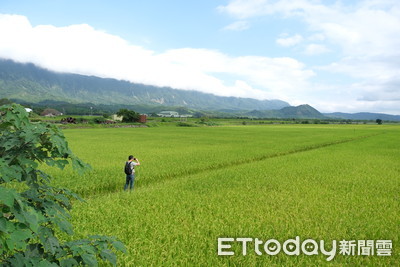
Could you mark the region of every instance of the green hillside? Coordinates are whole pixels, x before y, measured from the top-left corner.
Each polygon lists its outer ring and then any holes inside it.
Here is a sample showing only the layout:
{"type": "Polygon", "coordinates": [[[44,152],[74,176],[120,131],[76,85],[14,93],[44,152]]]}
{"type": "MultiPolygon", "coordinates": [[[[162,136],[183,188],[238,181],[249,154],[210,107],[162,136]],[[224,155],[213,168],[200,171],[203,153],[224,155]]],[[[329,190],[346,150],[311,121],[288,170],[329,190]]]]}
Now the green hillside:
{"type": "Polygon", "coordinates": [[[262,111],[258,110],[254,110],[250,112],[245,113],[246,115],[250,117],[265,118],[293,118],[316,119],[326,119],[326,117],[317,110],[309,105],[305,104],[304,105],[296,106],[285,107],[279,110],[268,110],[262,111]]]}
{"type": "Polygon", "coordinates": [[[33,103],[48,100],[64,101],[74,103],[83,103],[88,102],[96,104],[121,105],[147,105],[170,106],[181,106],[194,109],[211,110],[229,109],[234,110],[267,110],[280,109],[290,105],[282,100],[259,100],[247,98],[229,97],[215,96],[217,95],[202,93],[197,91],[179,90],[166,87],[159,87],[133,83],[126,81],[74,74],[66,73],[59,73],[43,69],[31,64],[23,64],[14,62],[10,60],[0,60],[0,98],[6,98],[33,103]]]}
{"type": "Polygon", "coordinates": [[[122,108],[133,109],[143,113],[155,113],[165,110],[174,110],[184,114],[207,114],[220,117],[239,116],[257,118],[289,118],[322,119],[326,117],[309,105],[294,107],[281,100],[259,100],[247,98],[225,97],[194,91],[183,90],[139,84],[113,79],[67,73],[58,73],[38,67],[33,64],[26,64],[18,63],[8,60],[0,59],[0,98],[7,98],[32,107],[42,108],[51,107],[70,114],[88,114],[88,112],[103,113],[113,113],[122,108]]]}
{"type": "Polygon", "coordinates": [[[324,116],[331,118],[335,118],[355,120],[371,120],[376,121],[374,120],[380,119],[386,121],[400,121],[400,115],[392,115],[388,114],[376,113],[363,112],[351,114],[347,113],[336,112],[334,113],[325,113],[324,116]]]}

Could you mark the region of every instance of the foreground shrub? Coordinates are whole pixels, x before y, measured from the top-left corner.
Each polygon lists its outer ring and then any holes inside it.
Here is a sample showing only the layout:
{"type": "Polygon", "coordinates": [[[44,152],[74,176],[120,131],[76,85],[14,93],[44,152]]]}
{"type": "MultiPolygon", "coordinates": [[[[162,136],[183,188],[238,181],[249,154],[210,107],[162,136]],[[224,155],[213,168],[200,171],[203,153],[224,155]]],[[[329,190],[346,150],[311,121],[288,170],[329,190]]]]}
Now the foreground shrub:
{"type": "Polygon", "coordinates": [[[0,249],[0,266],[68,266],[85,265],[96,266],[99,259],[104,260],[116,265],[116,258],[115,251],[125,251],[124,245],[114,238],[103,236],[91,236],[86,239],[64,242],[57,237],[56,230],[72,236],[72,226],[68,220],[70,216],[68,212],[71,208],[71,200],[76,199],[81,200],[77,195],[67,189],[53,187],[50,183],[52,177],[38,169],[39,164],[45,164],[63,169],[67,164],[72,163],[73,168],[79,172],[89,167],[72,153],[60,129],[53,125],[41,123],[33,123],[29,121],[27,113],[23,107],[18,105],[0,106],[0,249]]]}

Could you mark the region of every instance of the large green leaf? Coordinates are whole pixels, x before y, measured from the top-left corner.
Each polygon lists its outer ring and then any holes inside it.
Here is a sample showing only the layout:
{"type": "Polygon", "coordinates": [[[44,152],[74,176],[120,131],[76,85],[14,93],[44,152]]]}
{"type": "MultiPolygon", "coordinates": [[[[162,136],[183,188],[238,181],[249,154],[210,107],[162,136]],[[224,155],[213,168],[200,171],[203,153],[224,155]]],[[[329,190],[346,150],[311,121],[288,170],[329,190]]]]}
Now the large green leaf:
{"type": "Polygon", "coordinates": [[[80,256],[82,257],[82,258],[85,264],[89,266],[98,266],[98,263],[95,256],[91,254],[85,254],[80,256]]]}
{"type": "Polygon", "coordinates": [[[17,193],[16,192],[14,189],[10,189],[6,188],[0,186],[0,204],[3,204],[9,206],[7,207],[12,207],[14,203],[15,198],[17,193]]]}
{"type": "Polygon", "coordinates": [[[70,267],[79,265],[79,263],[73,258],[69,258],[67,259],[62,259],[60,263],[60,266],[65,267],[70,267]]]}
{"type": "MultiPolygon", "coordinates": [[[[0,232],[6,232],[7,230],[7,224],[8,222],[6,218],[4,217],[0,217],[0,232]]],[[[1,214],[3,215],[2,212],[1,214]]]]}
{"type": "Polygon", "coordinates": [[[19,250],[23,250],[26,248],[27,244],[27,240],[33,237],[31,231],[30,231],[26,229],[17,229],[17,230],[11,233],[10,235],[10,239],[6,240],[6,241],[8,248],[14,250],[14,249],[19,250]]]}
{"type": "Polygon", "coordinates": [[[117,263],[117,259],[115,254],[111,251],[107,249],[100,251],[100,256],[101,256],[103,260],[107,260],[108,261],[115,266],[117,263]]]}

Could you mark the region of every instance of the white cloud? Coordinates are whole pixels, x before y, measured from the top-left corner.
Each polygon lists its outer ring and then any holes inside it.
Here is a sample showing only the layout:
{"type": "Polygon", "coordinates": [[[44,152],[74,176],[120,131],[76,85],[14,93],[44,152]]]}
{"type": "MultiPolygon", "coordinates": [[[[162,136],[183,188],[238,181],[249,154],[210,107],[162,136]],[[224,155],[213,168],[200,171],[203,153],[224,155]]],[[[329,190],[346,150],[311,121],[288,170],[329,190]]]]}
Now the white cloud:
{"type": "Polygon", "coordinates": [[[310,44],[308,45],[307,45],[304,52],[308,55],[318,55],[322,54],[327,53],[330,51],[328,48],[323,45],[317,44],[310,44]]]}
{"type": "Polygon", "coordinates": [[[263,99],[279,98],[285,100],[291,100],[287,96],[287,92],[293,92],[293,96],[302,90],[308,88],[308,80],[315,74],[301,63],[291,58],[274,58],[250,56],[232,57],[218,51],[188,48],[176,49],[158,53],[142,47],[131,44],[119,37],[97,30],[87,24],[58,27],[47,25],[32,26],[26,17],[13,15],[0,15],[0,35],[4,41],[0,42],[0,57],[8,58],[21,62],[31,62],[52,70],[128,80],[133,82],[191,90],[197,90],[218,95],[248,97],[263,99]],[[230,79],[220,78],[225,76],[230,79]]]}
{"type": "MultiPolygon", "coordinates": [[[[278,0],[274,1],[266,0],[232,0],[227,5],[218,7],[220,11],[242,19],[250,19],[254,17],[274,15],[280,15],[282,19],[289,18],[298,19],[305,23],[310,36],[304,38],[303,42],[312,42],[305,45],[304,53],[310,55],[318,55],[330,52],[342,58],[319,69],[327,72],[344,74],[361,86],[348,86],[348,90],[355,90],[351,95],[353,106],[364,105],[371,107],[377,107],[369,103],[375,100],[381,104],[386,102],[389,110],[393,107],[389,105],[389,100],[399,101],[400,87],[392,87],[392,94],[387,94],[388,85],[396,84],[400,75],[400,0],[370,0],[358,1],[351,3],[338,1],[331,5],[326,4],[322,1],[304,0],[278,0]],[[362,100],[368,99],[368,103],[362,100]]],[[[334,89],[326,88],[326,95],[334,95],[334,89]]],[[[281,37],[280,43],[284,45],[286,40],[281,37]]],[[[292,43],[288,38],[287,47],[292,43]]],[[[313,86],[324,87],[321,84],[313,86]]],[[[337,101],[341,101],[338,95],[337,101]]],[[[398,108],[396,114],[400,113],[398,108]]]]}
{"type": "Polygon", "coordinates": [[[234,16],[242,19],[257,16],[261,14],[265,14],[268,13],[266,9],[268,0],[234,0],[236,1],[231,1],[228,5],[224,6],[219,6],[217,9],[221,12],[225,12],[234,15],[234,16]]]}
{"type": "Polygon", "coordinates": [[[251,97],[259,98],[262,96],[270,98],[278,98],[288,100],[287,94],[291,92],[295,94],[302,89],[308,88],[310,78],[314,76],[314,72],[305,68],[304,64],[292,58],[271,58],[255,56],[230,57],[217,51],[202,49],[193,49],[188,48],[184,49],[177,49],[168,51],[159,56],[164,60],[176,66],[180,66],[184,69],[189,69],[195,72],[218,75],[219,74],[233,76],[235,81],[233,87],[236,88],[236,96],[251,97]],[[267,92],[255,89],[256,88],[265,89],[267,92]]]}
{"type": "Polygon", "coordinates": [[[388,1],[359,1],[357,6],[346,6],[337,3],[331,6],[323,5],[318,1],[304,0],[280,0],[276,1],[260,0],[234,0],[225,6],[220,6],[218,9],[239,18],[249,18],[259,16],[264,16],[274,14],[280,14],[284,17],[296,17],[301,19],[307,23],[310,30],[315,33],[310,37],[314,38],[324,39],[335,44],[340,46],[346,54],[374,54],[391,52],[396,51],[400,44],[400,8],[400,2],[396,0],[388,1]]]}
{"type": "MultiPolygon", "coordinates": [[[[292,36],[281,35],[276,42],[280,45],[290,47],[300,44],[305,54],[318,55],[329,52],[336,57],[336,61],[313,70],[294,58],[283,57],[241,56],[233,57],[218,51],[207,49],[181,48],[158,53],[143,47],[132,44],[117,36],[95,29],[87,24],[56,27],[49,25],[32,26],[26,17],[13,15],[0,15],[0,57],[10,58],[21,62],[31,62],[53,70],[109,77],[160,86],[170,86],[176,88],[201,91],[220,95],[250,97],[261,99],[277,98],[288,101],[292,104],[308,103],[323,111],[377,111],[381,110],[399,114],[399,102],[400,53],[398,49],[400,42],[400,2],[387,0],[377,1],[359,1],[355,6],[347,6],[337,3],[331,6],[322,5],[320,1],[302,0],[295,1],[283,0],[272,1],[262,0],[236,0],[218,8],[222,12],[227,12],[239,20],[228,26],[224,30],[245,30],[249,25],[248,21],[253,17],[279,14],[283,18],[299,19],[307,25],[307,31],[292,36]],[[324,72],[324,84],[312,82],[317,70],[319,74],[324,72]],[[344,82],[335,82],[340,79],[345,75],[344,82]]],[[[263,20],[252,20],[253,24],[263,20]]]]}
{"type": "Polygon", "coordinates": [[[316,41],[320,42],[321,41],[325,41],[326,39],[325,35],[321,33],[316,33],[318,34],[314,34],[308,37],[308,40],[312,41],[316,41]]]}
{"type": "Polygon", "coordinates": [[[241,20],[242,21],[237,21],[223,28],[223,30],[240,31],[242,31],[248,29],[250,26],[249,22],[241,20]]]}
{"type": "Polygon", "coordinates": [[[282,36],[282,37],[277,39],[276,42],[280,45],[286,47],[294,46],[302,42],[303,41],[303,37],[301,35],[297,34],[296,35],[289,37],[282,36]]]}

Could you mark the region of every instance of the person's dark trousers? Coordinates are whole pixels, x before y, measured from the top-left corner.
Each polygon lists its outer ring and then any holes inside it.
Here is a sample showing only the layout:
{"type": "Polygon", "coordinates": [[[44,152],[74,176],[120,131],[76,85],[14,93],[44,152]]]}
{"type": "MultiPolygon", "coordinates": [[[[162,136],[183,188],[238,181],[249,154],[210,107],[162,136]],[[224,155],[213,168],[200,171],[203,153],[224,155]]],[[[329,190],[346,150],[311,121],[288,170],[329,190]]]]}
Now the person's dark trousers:
{"type": "Polygon", "coordinates": [[[130,187],[130,190],[132,190],[134,185],[134,178],[135,180],[134,174],[128,174],[130,175],[126,175],[126,183],[124,187],[124,190],[127,190],[128,186],[130,187]]]}

